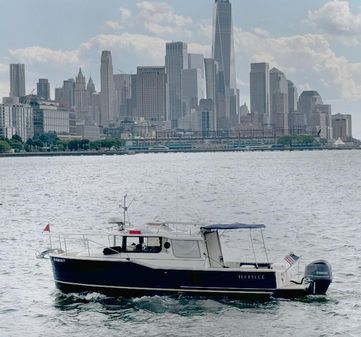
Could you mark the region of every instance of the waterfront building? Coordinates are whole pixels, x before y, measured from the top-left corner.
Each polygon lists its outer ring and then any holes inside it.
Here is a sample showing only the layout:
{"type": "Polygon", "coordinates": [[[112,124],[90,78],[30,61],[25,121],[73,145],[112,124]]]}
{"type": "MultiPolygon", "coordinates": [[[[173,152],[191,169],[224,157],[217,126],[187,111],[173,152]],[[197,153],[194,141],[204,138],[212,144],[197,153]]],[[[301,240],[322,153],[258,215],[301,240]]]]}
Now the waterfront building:
{"type": "Polygon", "coordinates": [[[18,97],[25,96],[26,91],[25,88],[25,65],[23,64],[10,64],[10,92],[9,96],[12,97],[18,97]]]}
{"type": "Polygon", "coordinates": [[[45,100],[35,95],[30,95],[22,98],[21,100],[28,103],[32,107],[33,111],[34,131],[34,135],[37,136],[50,132],[56,133],[58,135],[76,135],[76,118],[75,114],[72,110],[61,107],[58,102],[50,100],[45,100]]]}
{"type": "Polygon", "coordinates": [[[251,113],[255,114],[262,121],[264,125],[271,125],[270,102],[270,84],[269,63],[251,63],[250,82],[250,97],[251,113]]]}
{"type": "Polygon", "coordinates": [[[166,50],[165,63],[167,78],[167,86],[168,100],[167,106],[170,111],[167,112],[168,118],[171,122],[171,128],[177,128],[177,122],[180,117],[182,117],[182,80],[183,70],[188,68],[188,63],[187,44],[183,42],[170,42],[166,44],[166,50]]]}
{"type": "Polygon", "coordinates": [[[270,72],[270,102],[271,126],[272,124],[276,136],[280,136],[288,134],[288,114],[289,110],[288,93],[288,82],[286,77],[283,72],[282,72],[276,68],[272,68],[270,72]]]}
{"type": "Polygon", "coordinates": [[[236,77],[233,30],[232,15],[232,6],[229,0],[215,0],[213,20],[213,32],[212,55],[213,59],[218,63],[217,92],[219,99],[217,99],[217,108],[218,120],[217,124],[220,129],[230,129],[238,119],[239,101],[239,96],[236,87],[236,77]]]}
{"type": "Polygon", "coordinates": [[[19,97],[4,97],[3,99],[2,110],[7,112],[4,114],[11,114],[8,116],[3,116],[4,120],[2,125],[7,125],[8,130],[8,134],[17,135],[25,141],[30,138],[32,138],[34,134],[33,123],[33,111],[30,105],[28,105],[26,101],[25,104],[20,103],[19,97]]]}
{"type": "Polygon", "coordinates": [[[349,114],[343,114],[337,113],[339,114],[332,115],[332,119],[333,137],[336,140],[340,138],[342,141],[347,142],[352,141],[352,116],[349,114]]]}
{"type": "Polygon", "coordinates": [[[10,139],[15,133],[12,122],[12,116],[11,111],[9,106],[4,104],[0,104],[0,138],[6,138],[10,139]]]}
{"type": "Polygon", "coordinates": [[[100,121],[102,126],[108,126],[114,124],[115,118],[115,112],[116,98],[114,86],[112,56],[110,51],[102,51],[101,60],[101,68],[100,72],[101,80],[101,110],[100,121]]]}
{"type": "Polygon", "coordinates": [[[142,117],[146,120],[151,121],[165,121],[167,116],[166,104],[167,106],[166,97],[166,93],[167,77],[165,67],[137,67],[136,88],[136,117],[142,117]]]}
{"type": "Polygon", "coordinates": [[[42,98],[47,100],[50,99],[50,84],[48,80],[49,79],[39,79],[37,85],[37,95],[42,98]]]}

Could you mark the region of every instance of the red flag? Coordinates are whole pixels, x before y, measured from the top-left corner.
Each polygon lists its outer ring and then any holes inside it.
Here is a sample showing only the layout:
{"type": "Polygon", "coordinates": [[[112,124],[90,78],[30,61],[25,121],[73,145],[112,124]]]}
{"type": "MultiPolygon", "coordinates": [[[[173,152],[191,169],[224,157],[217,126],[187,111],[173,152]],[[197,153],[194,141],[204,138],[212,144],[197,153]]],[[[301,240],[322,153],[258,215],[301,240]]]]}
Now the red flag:
{"type": "Polygon", "coordinates": [[[48,224],[44,227],[43,232],[49,232],[50,234],[50,224],[48,224]]]}

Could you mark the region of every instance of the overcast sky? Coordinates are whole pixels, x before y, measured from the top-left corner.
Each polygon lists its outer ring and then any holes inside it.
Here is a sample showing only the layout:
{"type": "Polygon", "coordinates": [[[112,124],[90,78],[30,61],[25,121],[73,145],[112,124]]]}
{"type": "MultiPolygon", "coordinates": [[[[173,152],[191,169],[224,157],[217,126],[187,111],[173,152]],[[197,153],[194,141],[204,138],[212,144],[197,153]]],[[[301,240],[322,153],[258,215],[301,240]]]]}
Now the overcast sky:
{"type": "MultiPolygon", "coordinates": [[[[7,96],[9,92],[9,63],[25,62],[27,93],[34,89],[38,78],[49,78],[52,88],[60,86],[63,80],[75,76],[81,66],[85,75],[93,77],[97,90],[99,89],[100,54],[103,49],[112,50],[114,72],[135,73],[137,65],[164,65],[165,41],[178,40],[188,42],[190,52],[200,52],[210,57],[213,7],[213,0],[49,0],[0,0],[1,19],[0,24],[0,96],[7,96]]],[[[354,136],[361,138],[361,0],[304,0],[300,1],[280,0],[232,0],[238,86],[241,91],[241,100],[249,103],[249,63],[254,62],[267,62],[283,71],[297,86],[300,92],[305,89],[318,90],[325,103],[332,103],[333,113],[353,113],[354,136]]]]}

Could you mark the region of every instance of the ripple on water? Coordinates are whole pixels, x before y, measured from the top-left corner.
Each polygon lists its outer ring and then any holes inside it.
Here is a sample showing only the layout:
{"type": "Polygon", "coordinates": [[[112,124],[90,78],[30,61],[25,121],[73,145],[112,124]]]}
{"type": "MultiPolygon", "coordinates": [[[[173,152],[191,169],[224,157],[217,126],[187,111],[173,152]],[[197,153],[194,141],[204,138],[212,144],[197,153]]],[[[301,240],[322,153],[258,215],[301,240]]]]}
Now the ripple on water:
{"type": "MultiPolygon", "coordinates": [[[[361,182],[360,175],[361,157],[357,151],[336,152],[222,153],[148,155],[99,157],[0,158],[1,203],[0,214],[0,337],[37,336],[41,337],[130,336],[306,336],[359,336],[361,329],[359,318],[361,300],[359,282],[361,267],[356,257],[360,256],[361,182]],[[182,297],[147,297],[132,299],[109,298],[96,293],[64,295],[55,290],[49,262],[36,260],[35,252],[48,244],[47,236],[40,234],[45,224],[50,222],[54,231],[68,232],[103,231],[107,226],[106,219],[119,213],[118,206],[125,191],[134,199],[129,218],[135,223],[157,219],[209,223],[231,222],[266,223],[268,227],[266,233],[268,252],[271,260],[281,260],[291,249],[304,257],[306,263],[321,257],[332,262],[334,279],[327,297],[309,297],[296,301],[273,300],[265,302],[251,302],[182,297]]],[[[226,257],[244,258],[247,251],[240,236],[235,233],[224,237],[226,257]],[[231,248],[235,240],[241,244],[242,249],[231,248]]]]}

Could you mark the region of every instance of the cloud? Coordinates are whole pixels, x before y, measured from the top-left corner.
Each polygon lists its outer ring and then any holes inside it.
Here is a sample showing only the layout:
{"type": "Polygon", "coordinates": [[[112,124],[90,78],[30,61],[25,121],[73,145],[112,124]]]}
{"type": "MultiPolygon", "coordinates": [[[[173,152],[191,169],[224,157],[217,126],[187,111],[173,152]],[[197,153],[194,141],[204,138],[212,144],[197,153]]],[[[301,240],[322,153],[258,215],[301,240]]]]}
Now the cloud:
{"type": "Polygon", "coordinates": [[[7,64],[1,64],[0,62],[0,73],[5,73],[9,71],[9,65],[7,64]]]}
{"type": "Polygon", "coordinates": [[[9,52],[13,59],[17,61],[29,64],[38,63],[49,63],[53,62],[59,64],[79,64],[80,62],[77,50],[70,50],[66,51],[60,50],[55,50],[38,46],[33,46],[31,47],[16,49],[10,49],[9,52]]]}
{"type": "Polygon", "coordinates": [[[104,23],[105,27],[109,28],[113,30],[118,30],[122,29],[124,24],[132,17],[132,13],[130,9],[122,7],[120,7],[119,10],[119,17],[114,20],[109,20],[104,23]]]}
{"type": "Polygon", "coordinates": [[[111,20],[105,22],[105,26],[112,29],[117,30],[121,29],[122,26],[121,25],[119,22],[111,20]]]}
{"type": "Polygon", "coordinates": [[[359,43],[359,36],[361,33],[361,13],[357,14],[352,13],[349,2],[344,0],[333,0],[328,2],[321,7],[315,10],[308,10],[308,22],[321,32],[327,34],[329,38],[338,38],[342,36],[343,40],[339,39],[338,41],[348,44],[352,44],[355,45],[359,43]]]}
{"type": "Polygon", "coordinates": [[[132,13],[131,10],[123,7],[120,7],[119,10],[120,16],[120,20],[123,22],[127,21],[128,19],[132,17],[132,13]]]}
{"type": "Polygon", "coordinates": [[[172,8],[165,2],[157,1],[152,1],[144,0],[142,1],[138,1],[137,4],[138,11],[137,18],[138,22],[143,24],[147,31],[159,36],[175,34],[182,32],[188,26],[192,25],[193,21],[190,17],[187,17],[175,14],[172,8]]]}

